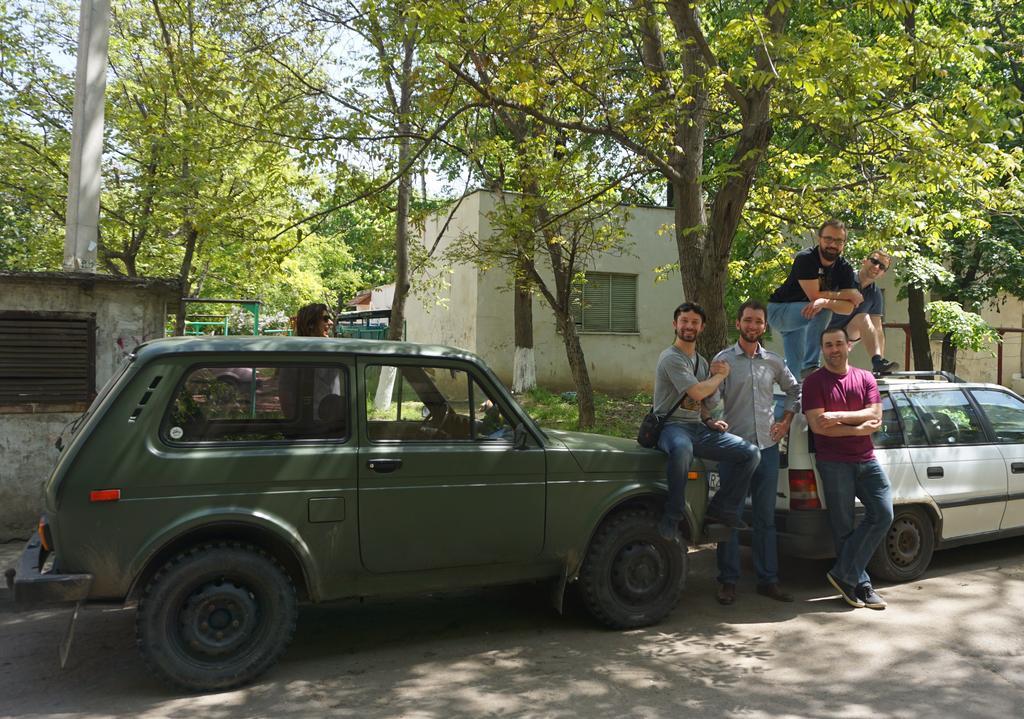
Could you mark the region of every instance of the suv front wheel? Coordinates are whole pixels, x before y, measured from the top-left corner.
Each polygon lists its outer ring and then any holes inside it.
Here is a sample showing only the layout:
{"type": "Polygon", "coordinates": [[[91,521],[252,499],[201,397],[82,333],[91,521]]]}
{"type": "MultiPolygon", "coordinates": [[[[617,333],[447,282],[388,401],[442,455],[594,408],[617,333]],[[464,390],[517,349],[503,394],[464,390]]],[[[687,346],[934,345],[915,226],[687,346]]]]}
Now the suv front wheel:
{"type": "Polygon", "coordinates": [[[868,566],[869,575],[895,582],[907,582],[918,578],[925,572],[933,556],[935,544],[935,533],[931,519],[923,508],[916,506],[898,506],[894,507],[894,519],[884,539],[875,552],[868,566]]]}
{"type": "Polygon", "coordinates": [[[680,544],[663,539],[657,532],[657,517],[650,511],[634,510],[611,516],[599,527],[592,541],[580,575],[581,591],[588,610],[599,621],[613,628],[630,628],[651,625],[663,619],[675,606],[684,587],[687,571],[686,548],[680,544]]]}
{"type": "Polygon", "coordinates": [[[236,544],[200,545],[171,559],[156,574],[148,584],[140,601],[136,620],[137,644],[148,665],[158,676],[176,685],[192,691],[225,690],[251,681],[275,663],[291,641],[297,621],[297,600],[294,586],[289,576],[275,560],[253,546],[236,544]]]}

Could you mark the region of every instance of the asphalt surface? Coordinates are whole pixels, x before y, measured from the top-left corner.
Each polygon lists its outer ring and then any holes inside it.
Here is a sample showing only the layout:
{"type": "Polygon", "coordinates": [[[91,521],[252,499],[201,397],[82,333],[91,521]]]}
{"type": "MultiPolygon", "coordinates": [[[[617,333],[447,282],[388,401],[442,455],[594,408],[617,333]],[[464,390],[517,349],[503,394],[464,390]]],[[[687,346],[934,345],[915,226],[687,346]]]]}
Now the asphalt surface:
{"type": "MultiPolygon", "coordinates": [[[[714,600],[714,556],[709,547],[691,552],[691,576],[681,604],[661,626],[619,633],[598,628],[575,601],[561,617],[549,608],[547,590],[536,585],[410,599],[302,608],[296,639],[282,661],[253,685],[236,691],[200,696],[179,696],[149,676],[134,647],[133,610],[88,608],[80,615],[67,666],[60,671],[57,651],[71,612],[65,610],[15,612],[0,588],[0,717],[206,717],[214,719],[242,717],[438,717],[677,717],[696,716],[787,717],[1015,717],[1024,705],[1024,537],[940,552],[922,581],[880,589],[891,605],[887,610],[852,609],[841,603],[823,580],[828,562],[783,560],[783,578],[798,600],[786,605],[756,595],[748,572],[734,607],[720,607],[714,600]]],[[[0,545],[0,570],[13,563],[19,545],[0,545]]]]}

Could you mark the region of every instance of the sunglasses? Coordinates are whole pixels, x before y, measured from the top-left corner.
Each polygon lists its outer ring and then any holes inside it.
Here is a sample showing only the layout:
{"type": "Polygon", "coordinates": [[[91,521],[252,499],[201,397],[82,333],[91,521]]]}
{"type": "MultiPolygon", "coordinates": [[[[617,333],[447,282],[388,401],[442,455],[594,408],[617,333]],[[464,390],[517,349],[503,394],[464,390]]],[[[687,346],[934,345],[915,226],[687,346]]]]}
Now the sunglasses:
{"type": "Polygon", "coordinates": [[[868,260],[874,265],[884,272],[888,269],[888,265],[878,259],[874,257],[869,257],[868,260]]]}
{"type": "Polygon", "coordinates": [[[324,314],[321,319],[324,322],[333,322],[333,318],[330,315],[324,314]]]}

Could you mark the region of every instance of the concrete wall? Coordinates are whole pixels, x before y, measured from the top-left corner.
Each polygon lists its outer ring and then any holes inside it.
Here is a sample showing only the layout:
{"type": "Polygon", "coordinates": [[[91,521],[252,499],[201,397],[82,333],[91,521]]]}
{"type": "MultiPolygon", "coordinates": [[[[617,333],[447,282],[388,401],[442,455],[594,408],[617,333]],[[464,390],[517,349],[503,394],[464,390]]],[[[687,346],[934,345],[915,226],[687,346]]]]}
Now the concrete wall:
{"type": "MultiPolygon", "coordinates": [[[[163,336],[168,305],[179,297],[174,282],[154,280],[129,280],[101,276],[54,273],[0,273],[0,310],[96,313],[96,389],[102,388],[125,356],[141,341],[163,336]]],[[[86,403],[70,403],[56,408],[43,404],[0,407],[0,541],[15,538],[27,538],[35,524],[42,505],[42,486],[51,471],[58,453],[53,445],[64,426],[86,409],[86,403]]]]}
{"type": "Polygon", "coordinates": [[[477,352],[478,301],[479,271],[476,267],[464,264],[450,265],[443,261],[444,252],[463,234],[479,235],[484,212],[490,209],[493,199],[485,193],[476,192],[464,198],[457,208],[452,207],[427,219],[420,240],[428,250],[437,242],[433,257],[434,263],[429,269],[412,278],[412,291],[406,305],[407,337],[408,341],[448,345],[477,352]],[[442,237],[438,238],[448,218],[448,212],[455,209],[442,237]]]}
{"type": "MultiPolygon", "coordinates": [[[[586,263],[586,270],[637,275],[638,333],[581,333],[580,339],[592,383],[600,391],[623,394],[653,389],[654,367],[660,352],[672,342],[671,312],[683,299],[679,276],[674,274],[662,282],[656,282],[656,267],[677,262],[678,254],[671,234],[660,230],[672,221],[672,211],[664,208],[632,208],[625,228],[632,244],[619,253],[600,253],[586,263]]],[[[514,350],[513,317],[513,296],[497,278],[482,283],[481,296],[487,296],[488,311],[480,311],[478,351],[506,383],[511,380],[514,350]]],[[[562,336],[557,332],[552,310],[542,297],[534,296],[534,326],[535,358],[538,383],[548,389],[559,391],[573,389],[562,336]]],[[[542,274],[550,278],[549,272],[542,269],[542,274]]]]}
{"type": "MultiPolygon", "coordinates": [[[[655,267],[676,262],[677,254],[673,238],[662,229],[672,222],[672,210],[661,208],[632,208],[626,229],[633,242],[620,253],[600,253],[585,264],[587,270],[638,274],[638,332],[632,334],[582,333],[581,342],[594,386],[603,391],[625,393],[653,387],[653,368],[659,353],[672,341],[671,310],[683,300],[678,274],[657,283],[655,267]]],[[[413,279],[415,288],[407,308],[409,340],[454,345],[480,354],[505,382],[511,384],[514,349],[513,298],[509,273],[499,268],[483,270],[466,265],[448,266],[444,265],[413,279]]],[[[535,353],[538,383],[547,388],[561,390],[573,388],[562,340],[547,302],[539,295],[534,298],[535,353]]],[[[460,233],[476,233],[484,243],[493,233],[487,218],[496,203],[494,195],[477,191],[463,200],[435,254],[437,259],[460,233]]],[[[427,247],[432,246],[447,215],[441,214],[428,220],[422,240],[427,247]]],[[[542,274],[550,278],[541,261],[542,274]]]]}

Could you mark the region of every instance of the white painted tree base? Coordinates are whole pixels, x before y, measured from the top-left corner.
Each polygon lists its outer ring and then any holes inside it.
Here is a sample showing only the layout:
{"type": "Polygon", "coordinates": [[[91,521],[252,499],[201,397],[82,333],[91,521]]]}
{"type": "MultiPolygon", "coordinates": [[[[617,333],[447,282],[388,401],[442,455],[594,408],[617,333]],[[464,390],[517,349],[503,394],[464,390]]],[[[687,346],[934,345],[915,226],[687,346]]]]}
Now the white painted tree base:
{"type": "Polygon", "coordinates": [[[534,352],[533,348],[517,347],[515,350],[513,370],[513,384],[512,391],[517,394],[524,393],[536,387],[536,370],[534,352]]]}

